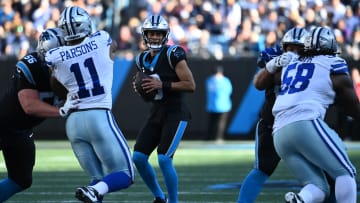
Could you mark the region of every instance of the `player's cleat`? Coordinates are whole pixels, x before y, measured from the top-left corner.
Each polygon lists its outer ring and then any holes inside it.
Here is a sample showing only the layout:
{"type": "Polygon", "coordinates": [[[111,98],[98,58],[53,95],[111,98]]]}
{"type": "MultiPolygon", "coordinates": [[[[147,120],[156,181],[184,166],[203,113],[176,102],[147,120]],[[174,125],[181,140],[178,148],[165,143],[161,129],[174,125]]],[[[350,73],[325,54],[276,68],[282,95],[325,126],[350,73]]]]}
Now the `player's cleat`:
{"type": "Polygon", "coordinates": [[[75,197],[81,201],[85,203],[99,203],[103,202],[101,200],[102,198],[97,191],[93,188],[89,186],[85,186],[76,189],[75,197]]]}
{"type": "Polygon", "coordinates": [[[153,202],[154,203],[167,203],[167,199],[165,196],[165,199],[162,199],[158,197],[156,197],[153,202]]]}
{"type": "Polygon", "coordinates": [[[301,197],[297,194],[293,192],[289,192],[285,194],[285,199],[286,203],[304,203],[304,202],[301,197]]]}

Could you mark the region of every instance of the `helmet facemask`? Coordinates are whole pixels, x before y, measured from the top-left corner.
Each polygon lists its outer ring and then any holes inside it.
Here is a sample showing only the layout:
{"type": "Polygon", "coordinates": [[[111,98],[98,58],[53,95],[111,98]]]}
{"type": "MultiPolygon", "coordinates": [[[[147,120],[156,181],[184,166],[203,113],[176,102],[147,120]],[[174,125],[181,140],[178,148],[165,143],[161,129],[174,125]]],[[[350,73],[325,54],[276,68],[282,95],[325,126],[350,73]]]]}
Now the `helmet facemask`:
{"type": "MultiPolygon", "coordinates": [[[[164,31],[165,32],[161,32],[163,36],[163,38],[159,40],[150,39],[148,36],[148,34],[149,30],[145,31],[144,32],[143,37],[145,45],[149,48],[153,50],[159,50],[167,43],[168,39],[168,33],[164,31]]],[[[155,30],[155,32],[160,32],[157,30],[155,30]]]]}
{"type": "Polygon", "coordinates": [[[281,41],[281,47],[282,51],[286,51],[287,44],[288,45],[296,45],[303,48],[305,39],[308,34],[308,33],[305,28],[299,28],[295,27],[286,32],[284,36],[281,41]]]}
{"type": "Polygon", "coordinates": [[[169,26],[167,22],[163,17],[156,15],[152,15],[145,20],[142,27],[142,35],[144,43],[148,48],[156,51],[160,50],[167,42],[168,40],[169,30],[170,32],[169,26]],[[148,39],[148,32],[150,31],[159,32],[163,34],[163,38],[157,42],[153,42],[152,39],[148,39]]]}

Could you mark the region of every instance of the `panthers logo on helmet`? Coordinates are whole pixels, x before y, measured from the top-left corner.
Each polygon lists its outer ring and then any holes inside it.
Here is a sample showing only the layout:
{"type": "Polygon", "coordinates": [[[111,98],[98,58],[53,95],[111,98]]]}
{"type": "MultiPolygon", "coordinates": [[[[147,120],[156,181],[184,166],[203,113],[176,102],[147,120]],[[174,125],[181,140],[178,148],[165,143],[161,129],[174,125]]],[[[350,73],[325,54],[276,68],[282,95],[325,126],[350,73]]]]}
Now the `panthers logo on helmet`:
{"type": "Polygon", "coordinates": [[[50,28],[45,30],[40,34],[37,47],[36,49],[42,59],[44,59],[46,52],[56,47],[63,46],[64,44],[64,38],[62,30],[59,28],[50,28]]]}

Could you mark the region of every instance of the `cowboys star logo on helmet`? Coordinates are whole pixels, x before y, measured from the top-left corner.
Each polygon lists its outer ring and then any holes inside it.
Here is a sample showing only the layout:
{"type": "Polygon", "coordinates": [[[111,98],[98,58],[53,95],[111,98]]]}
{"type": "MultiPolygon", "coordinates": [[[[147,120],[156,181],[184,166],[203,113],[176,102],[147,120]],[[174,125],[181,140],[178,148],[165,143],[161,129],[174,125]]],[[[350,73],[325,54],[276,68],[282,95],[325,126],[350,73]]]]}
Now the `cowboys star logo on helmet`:
{"type": "Polygon", "coordinates": [[[337,54],[338,47],[336,39],[334,34],[329,28],[325,27],[317,27],[313,29],[309,32],[309,33],[305,39],[304,46],[305,51],[308,52],[312,52],[326,54],[337,54]]]}
{"type": "Polygon", "coordinates": [[[64,39],[66,42],[75,40],[83,38],[91,34],[92,32],[92,25],[90,15],[83,9],[79,7],[75,6],[71,7],[69,7],[64,10],[61,14],[60,19],[58,22],[58,27],[60,27],[64,32],[64,39]]]}

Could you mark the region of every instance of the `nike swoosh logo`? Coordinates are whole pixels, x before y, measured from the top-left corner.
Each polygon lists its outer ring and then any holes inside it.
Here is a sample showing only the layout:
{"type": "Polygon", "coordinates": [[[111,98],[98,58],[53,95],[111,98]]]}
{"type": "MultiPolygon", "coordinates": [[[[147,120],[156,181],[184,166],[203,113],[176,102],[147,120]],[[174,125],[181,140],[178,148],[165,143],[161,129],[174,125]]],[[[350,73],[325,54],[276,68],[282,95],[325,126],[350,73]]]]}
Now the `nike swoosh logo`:
{"type": "Polygon", "coordinates": [[[91,192],[88,188],[87,190],[88,194],[94,199],[98,199],[96,197],[92,192],[92,190],[91,192]]]}

